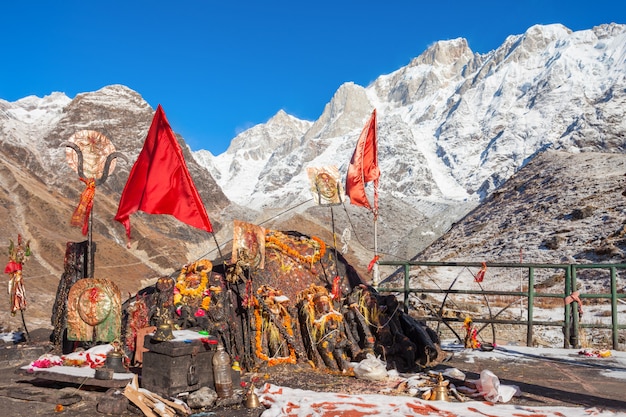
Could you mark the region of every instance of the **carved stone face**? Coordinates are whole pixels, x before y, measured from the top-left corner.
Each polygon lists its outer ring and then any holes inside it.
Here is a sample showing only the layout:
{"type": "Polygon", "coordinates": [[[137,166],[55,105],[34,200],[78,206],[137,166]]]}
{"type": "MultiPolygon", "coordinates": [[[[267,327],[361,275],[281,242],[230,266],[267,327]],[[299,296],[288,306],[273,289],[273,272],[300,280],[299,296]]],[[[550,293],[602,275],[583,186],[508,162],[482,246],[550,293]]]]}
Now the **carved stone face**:
{"type": "Polygon", "coordinates": [[[185,284],[186,284],[188,288],[196,288],[200,285],[201,281],[201,278],[199,274],[190,274],[185,276],[185,284]]]}
{"type": "Polygon", "coordinates": [[[315,296],[314,301],[315,309],[317,313],[321,314],[325,314],[329,312],[330,310],[330,302],[328,296],[323,294],[319,294],[315,296]]]}

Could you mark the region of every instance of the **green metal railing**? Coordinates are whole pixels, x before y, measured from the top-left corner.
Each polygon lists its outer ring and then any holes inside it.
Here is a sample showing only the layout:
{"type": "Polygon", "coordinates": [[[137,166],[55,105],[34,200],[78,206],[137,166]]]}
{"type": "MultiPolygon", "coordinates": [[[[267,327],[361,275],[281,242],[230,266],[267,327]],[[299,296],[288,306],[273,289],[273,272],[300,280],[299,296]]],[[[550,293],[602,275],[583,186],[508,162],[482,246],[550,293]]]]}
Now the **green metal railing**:
{"type": "MultiPolygon", "coordinates": [[[[407,262],[379,261],[379,265],[396,267],[398,268],[377,286],[376,290],[381,293],[395,293],[403,296],[405,313],[410,311],[410,295],[431,294],[443,294],[444,303],[449,294],[470,295],[479,295],[484,297],[489,311],[489,318],[472,318],[473,323],[484,323],[479,332],[488,326],[492,327],[494,342],[496,325],[526,325],[526,345],[532,347],[534,326],[557,326],[562,328],[564,339],[564,348],[579,347],[580,341],[580,328],[610,329],[611,333],[612,348],[617,350],[619,345],[619,330],[626,330],[626,324],[618,322],[618,303],[626,299],[625,288],[618,290],[618,275],[622,273],[622,279],[626,279],[626,264],[552,264],[506,263],[444,262],[421,262],[415,261],[407,262]],[[526,270],[526,290],[512,291],[486,290],[479,284],[480,290],[462,289],[453,288],[456,278],[447,289],[439,288],[426,288],[422,286],[411,287],[412,267],[422,268],[413,272],[413,281],[418,283],[426,268],[429,274],[436,274],[437,268],[468,268],[481,268],[484,264],[488,271],[502,268],[506,271],[526,270]],[[581,301],[595,299],[610,299],[611,323],[581,323],[578,302],[563,303],[563,320],[534,320],[534,307],[541,298],[553,298],[562,300],[576,292],[578,285],[578,276],[585,273],[585,270],[608,270],[610,285],[610,293],[591,293],[587,292],[578,294],[581,301]],[[487,300],[493,296],[516,297],[527,301],[526,320],[517,320],[497,319],[508,307],[508,306],[493,314],[487,300]],[[563,274],[563,293],[555,293],[536,290],[536,274],[539,272],[545,275],[546,271],[563,274]],[[403,275],[403,288],[386,286],[387,282],[402,282],[403,275]]],[[[438,312],[430,307],[430,316],[415,317],[419,320],[445,324],[461,341],[461,338],[449,322],[463,322],[463,318],[443,317],[443,303],[438,312]]],[[[598,274],[594,272],[594,279],[598,281],[598,274]]]]}

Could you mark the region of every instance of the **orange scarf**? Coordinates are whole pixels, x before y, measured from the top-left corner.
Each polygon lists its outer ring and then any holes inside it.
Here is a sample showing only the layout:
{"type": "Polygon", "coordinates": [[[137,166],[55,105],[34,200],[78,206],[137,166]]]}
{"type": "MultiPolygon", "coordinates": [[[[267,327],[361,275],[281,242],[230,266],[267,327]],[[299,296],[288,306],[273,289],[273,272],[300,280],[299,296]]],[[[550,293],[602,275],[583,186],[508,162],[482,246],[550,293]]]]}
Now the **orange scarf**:
{"type": "Polygon", "coordinates": [[[89,217],[93,204],[96,184],[94,178],[88,179],[81,178],[79,179],[87,185],[81,196],[79,204],[73,214],[70,225],[78,227],[82,225],[82,231],[83,235],[87,235],[89,224],[89,217]]]}

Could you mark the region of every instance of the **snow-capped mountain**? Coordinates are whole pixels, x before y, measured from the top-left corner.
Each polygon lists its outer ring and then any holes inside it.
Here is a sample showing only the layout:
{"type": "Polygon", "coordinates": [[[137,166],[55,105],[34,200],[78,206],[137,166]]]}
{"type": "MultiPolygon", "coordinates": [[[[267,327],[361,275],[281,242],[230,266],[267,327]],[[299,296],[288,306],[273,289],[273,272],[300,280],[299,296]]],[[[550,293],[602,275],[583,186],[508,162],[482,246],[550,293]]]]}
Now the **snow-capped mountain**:
{"type": "MultiPolygon", "coordinates": [[[[314,205],[305,168],[337,165],[343,180],[360,132],[375,107],[378,119],[379,164],[381,172],[378,250],[390,259],[411,259],[482,203],[515,174],[517,183],[524,183],[525,167],[548,148],[570,155],[583,152],[623,154],[626,146],[626,25],[608,24],[575,33],[559,24],[530,27],[524,34],[509,36],[498,49],[482,55],[472,52],[465,39],[438,41],[404,67],[380,77],[366,87],[347,82],[334,93],[317,121],[304,121],[280,111],[268,121],[238,135],[225,153],[218,155],[202,150],[192,153],[179,136],[191,175],[204,201],[220,244],[231,239],[232,220],[239,219],[272,228],[315,234],[330,242],[342,235],[336,246],[347,249],[347,258],[362,270],[372,258],[374,239],[369,211],[349,204],[333,208],[314,205]]],[[[66,225],[84,187],[66,163],[63,142],[80,129],[102,131],[129,160],[119,162],[115,171],[96,193],[94,232],[100,248],[97,254],[112,275],[121,275],[115,268],[133,265],[121,281],[127,291],[141,279],[153,278],[198,257],[219,255],[212,238],[165,217],[134,214],[135,246],[128,252],[122,227],[112,220],[130,169],[141,148],[154,112],[138,93],[118,84],[70,98],[61,93],[9,102],[0,99],[0,214],[6,219],[0,229],[7,242],[19,230],[36,242],[36,271],[53,291],[63,268],[61,264],[66,241],[80,241],[84,236],[66,225]]],[[[482,220],[499,214],[479,212],[482,220]]]]}
{"type": "MultiPolygon", "coordinates": [[[[308,166],[337,165],[344,178],[358,136],[372,109],[377,108],[379,145],[381,222],[397,216],[395,204],[402,202],[411,207],[403,217],[408,233],[437,236],[463,213],[469,211],[540,152],[549,148],[571,152],[624,152],[626,121],[623,116],[626,102],[626,25],[610,24],[575,32],[559,24],[530,27],[524,34],[509,36],[499,48],[486,54],[472,53],[466,40],[462,38],[437,42],[404,67],[390,74],[382,75],[369,86],[364,87],[348,82],[340,87],[325,108],[320,118],[311,124],[280,113],[265,124],[259,125],[235,138],[225,153],[215,156],[206,151],[195,152],[196,159],[210,171],[229,199],[243,206],[258,209],[291,207],[311,199],[306,172],[308,166]]],[[[406,243],[388,241],[383,246],[393,252],[406,243]]],[[[410,253],[429,241],[409,242],[410,253]]]]}

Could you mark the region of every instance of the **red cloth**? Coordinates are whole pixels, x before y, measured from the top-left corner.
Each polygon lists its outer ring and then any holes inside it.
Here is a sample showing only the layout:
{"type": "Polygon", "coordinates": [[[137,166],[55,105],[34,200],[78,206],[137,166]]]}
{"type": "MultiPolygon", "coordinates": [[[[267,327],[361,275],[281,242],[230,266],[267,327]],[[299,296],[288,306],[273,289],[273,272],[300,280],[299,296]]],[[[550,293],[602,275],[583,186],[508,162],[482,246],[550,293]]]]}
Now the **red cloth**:
{"type": "Polygon", "coordinates": [[[139,210],[152,214],[169,214],[189,225],[199,228],[208,232],[212,232],[212,226],[204,206],[187,168],[182,151],[168,122],[160,103],[155,114],[142,150],[131,170],[121,198],[115,219],[124,225],[130,241],[130,215],[139,210]]]}
{"type": "Polygon", "coordinates": [[[373,211],[376,216],[378,212],[378,183],[380,172],[378,167],[377,142],[376,108],[374,109],[370,118],[363,129],[361,133],[349,165],[346,180],[346,193],[350,199],[351,204],[365,207],[373,211]],[[365,192],[365,184],[370,181],[374,181],[374,206],[373,210],[369,202],[365,192]]]}
{"type": "Polygon", "coordinates": [[[22,270],[22,264],[14,261],[9,261],[5,268],[4,273],[7,274],[11,274],[22,270]]]}
{"type": "Polygon", "coordinates": [[[368,272],[371,272],[373,268],[376,263],[380,258],[377,254],[370,262],[368,265],[368,272]]]}
{"type": "Polygon", "coordinates": [[[482,265],[481,269],[478,272],[475,277],[475,282],[483,282],[487,267],[485,262],[483,262],[482,265]]]}
{"type": "Polygon", "coordinates": [[[331,295],[331,298],[336,301],[341,299],[341,291],[340,280],[341,280],[340,276],[335,276],[333,280],[331,295]]]}

